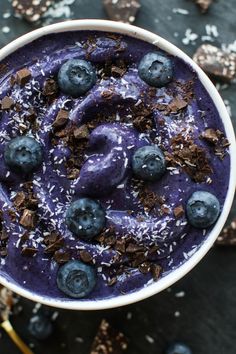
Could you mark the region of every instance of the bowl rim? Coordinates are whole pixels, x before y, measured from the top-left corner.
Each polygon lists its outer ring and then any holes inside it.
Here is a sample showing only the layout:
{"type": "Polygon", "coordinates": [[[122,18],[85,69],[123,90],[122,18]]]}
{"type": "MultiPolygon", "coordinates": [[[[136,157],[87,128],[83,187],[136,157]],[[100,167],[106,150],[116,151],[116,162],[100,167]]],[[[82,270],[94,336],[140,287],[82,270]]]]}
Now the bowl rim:
{"type": "Polygon", "coordinates": [[[231,145],[229,146],[230,160],[230,176],[229,185],[224,205],[220,216],[217,222],[207,238],[195,253],[180,266],[159,280],[132,293],[102,300],[64,300],[55,299],[30,292],[19,285],[12,283],[0,274],[0,283],[21,296],[46,305],[59,308],[74,310],[98,310],[118,307],[134,303],[145,299],[164,290],[176,282],[188,273],[193,267],[197,265],[213,245],[224,225],[230,211],[234,196],[236,181],[236,164],[233,163],[233,152],[236,152],[236,145],[234,131],[231,120],[223,101],[216,88],[207,76],[202,70],[190,57],[177,47],[168,41],[156,34],[136,26],[113,21],[93,19],[86,19],[84,20],[72,20],[42,27],[26,34],[14,40],[0,50],[0,61],[18,49],[43,36],[49,34],[61,32],[86,30],[110,32],[127,35],[153,44],[173,55],[179,57],[191,65],[198,75],[200,80],[206,89],[213,101],[218,111],[223,123],[227,137],[231,145]]]}

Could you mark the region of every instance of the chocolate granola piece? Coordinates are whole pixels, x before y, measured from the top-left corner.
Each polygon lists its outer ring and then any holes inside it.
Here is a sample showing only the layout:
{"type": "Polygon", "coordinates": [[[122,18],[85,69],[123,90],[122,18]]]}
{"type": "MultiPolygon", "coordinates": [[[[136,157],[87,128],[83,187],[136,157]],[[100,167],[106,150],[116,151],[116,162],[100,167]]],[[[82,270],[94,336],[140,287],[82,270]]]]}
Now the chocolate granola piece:
{"type": "Polygon", "coordinates": [[[28,209],[24,209],[24,210],[19,222],[22,226],[28,229],[33,229],[36,225],[36,215],[35,211],[30,210],[28,209]]]}
{"type": "Polygon", "coordinates": [[[111,0],[103,0],[103,4],[108,17],[112,20],[117,21],[119,21],[127,23],[132,23],[135,21],[136,15],[138,11],[141,6],[139,1],[137,0],[115,0],[117,1],[111,0]]]}
{"type": "Polygon", "coordinates": [[[40,20],[41,16],[45,13],[54,2],[54,0],[11,0],[13,9],[14,9],[15,13],[30,22],[35,22],[39,20],[40,20]]]}
{"type": "Polygon", "coordinates": [[[90,353],[91,354],[120,354],[127,350],[128,343],[126,338],[123,333],[120,332],[111,327],[111,325],[104,319],[103,319],[100,325],[97,333],[94,339],[90,353]]]}
{"type": "Polygon", "coordinates": [[[4,110],[9,110],[13,108],[15,104],[14,100],[10,97],[9,96],[5,96],[1,101],[1,109],[4,110]]]}
{"type": "Polygon", "coordinates": [[[225,52],[218,48],[210,44],[202,44],[198,49],[194,55],[193,58],[196,63],[210,76],[217,79],[227,82],[231,81],[235,78],[236,74],[236,54],[230,53],[225,52]]]}
{"type": "Polygon", "coordinates": [[[184,214],[184,209],[182,205],[178,205],[180,206],[175,207],[173,213],[174,211],[174,216],[177,218],[179,218],[183,216],[184,214]]]}
{"type": "Polygon", "coordinates": [[[228,246],[236,246],[236,218],[234,218],[232,222],[231,222],[229,226],[225,227],[219,236],[216,242],[217,245],[228,246]]]}
{"type": "Polygon", "coordinates": [[[18,71],[17,70],[16,77],[16,83],[21,86],[23,86],[29,81],[31,77],[31,73],[29,69],[25,68],[22,69],[18,71]]]}
{"type": "Polygon", "coordinates": [[[63,109],[60,109],[57,115],[55,120],[52,125],[55,128],[61,128],[66,125],[67,121],[68,123],[69,116],[69,112],[63,109]]]}
{"type": "Polygon", "coordinates": [[[197,5],[198,5],[202,12],[202,13],[206,13],[208,10],[213,1],[214,0],[194,0],[197,5]]]}

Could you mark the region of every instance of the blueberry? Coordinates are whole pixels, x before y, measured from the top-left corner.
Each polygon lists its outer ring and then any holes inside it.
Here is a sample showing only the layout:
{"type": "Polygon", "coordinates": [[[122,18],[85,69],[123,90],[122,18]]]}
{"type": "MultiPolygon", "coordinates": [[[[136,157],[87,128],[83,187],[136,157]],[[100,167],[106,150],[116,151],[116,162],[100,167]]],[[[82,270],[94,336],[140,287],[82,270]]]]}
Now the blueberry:
{"type": "Polygon", "coordinates": [[[96,284],[96,274],[95,269],[91,266],[83,263],[77,260],[72,260],[60,267],[57,274],[57,283],[58,287],[62,292],[71,297],[76,298],[82,298],[88,295],[92,291],[96,284]]]}
{"type": "Polygon", "coordinates": [[[81,198],[72,203],[68,209],[66,215],[66,223],[70,231],[76,235],[82,238],[90,240],[91,239],[99,234],[105,225],[105,212],[101,206],[97,201],[87,198],[81,198]]]}
{"type": "Polygon", "coordinates": [[[192,352],[190,348],[186,345],[183,343],[174,343],[168,347],[166,351],[166,354],[192,354],[192,352]]]}
{"type": "Polygon", "coordinates": [[[191,197],[188,199],[186,208],[187,216],[189,223],[193,226],[197,228],[206,228],[210,226],[215,223],[219,215],[220,211],[220,204],[217,198],[212,194],[208,192],[202,191],[198,191],[193,193],[191,197]]]}
{"type": "Polygon", "coordinates": [[[44,340],[48,338],[52,333],[53,331],[53,327],[52,323],[49,318],[42,314],[38,315],[36,315],[31,318],[30,321],[28,328],[29,331],[32,336],[39,340],[44,340]]]}
{"type": "Polygon", "coordinates": [[[165,55],[161,53],[157,52],[150,52],[144,56],[141,60],[138,68],[138,72],[141,79],[151,86],[158,87],[162,87],[172,81],[173,77],[173,67],[171,59],[165,55]]]}
{"type": "Polygon", "coordinates": [[[88,90],[92,88],[96,81],[96,72],[94,68],[90,62],[84,60],[78,59],[71,59],[64,63],[61,67],[58,74],[58,83],[60,88],[63,93],[76,97],[85,94],[88,90]]]}
{"type": "Polygon", "coordinates": [[[156,181],[160,179],[165,172],[166,168],[165,158],[161,149],[156,146],[149,145],[140,148],[136,150],[133,156],[132,162],[132,166],[134,174],[139,178],[149,181],[156,181]]]}
{"type": "Polygon", "coordinates": [[[11,170],[16,171],[14,172],[26,174],[31,172],[37,168],[42,162],[43,158],[42,147],[34,138],[26,136],[21,136],[13,139],[6,145],[4,155],[5,162],[11,170]]]}

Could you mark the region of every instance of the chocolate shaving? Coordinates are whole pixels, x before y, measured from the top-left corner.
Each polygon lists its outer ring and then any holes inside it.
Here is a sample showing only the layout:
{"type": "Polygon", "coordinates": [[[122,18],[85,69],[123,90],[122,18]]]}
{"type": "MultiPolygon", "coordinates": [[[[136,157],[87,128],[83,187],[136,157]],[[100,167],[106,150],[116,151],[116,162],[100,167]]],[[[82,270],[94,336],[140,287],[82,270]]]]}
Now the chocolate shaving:
{"type": "Polygon", "coordinates": [[[116,241],[115,248],[116,250],[121,253],[125,253],[126,249],[126,243],[124,239],[119,239],[116,241]]]}
{"type": "Polygon", "coordinates": [[[57,115],[55,120],[52,125],[53,127],[57,129],[57,128],[61,128],[67,124],[69,117],[69,112],[63,109],[60,109],[57,115]]]}
{"type": "Polygon", "coordinates": [[[209,143],[213,146],[215,155],[216,155],[222,160],[223,160],[226,154],[226,150],[229,146],[230,144],[228,140],[225,136],[224,133],[219,130],[216,130],[209,128],[203,132],[201,133],[200,138],[207,141],[209,143]]]}
{"type": "Polygon", "coordinates": [[[25,19],[30,22],[34,22],[38,21],[54,2],[54,0],[11,0],[12,2],[12,6],[16,14],[19,15],[25,19]]]}
{"type": "Polygon", "coordinates": [[[50,100],[56,97],[58,92],[58,87],[57,83],[54,79],[50,78],[47,78],[44,83],[43,88],[43,95],[50,99],[50,100]]]}
{"type": "Polygon", "coordinates": [[[236,246],[236,218],[234,218],[232,222],[231,222],[229,226],[225,227],[219,236],[216,242],[217,245],[228,246],[236,246]]]}
{"type": "Polygon", "coordinates": [[[35,211],[30,210],[28,209],[24,209],[23,214],[21,217],[19,222],[20,224],[21,225],[26,228],[31,229],[35,228],[36,224],[36,216],[35,211]]]}
{"type": "Polygon", "coordinates": [[[127,340],[124,335],[124,334],[112,328],[110,324],[104,319],[103,319],[100,325],[97,333],[94,339],[91,349],[90,354],[118,354],[122,353],[126,350],[128,345],[127,340]]]}
{"type": "Polygon", "coordinates": [[[179,218],[183,216],[185,212],[183,207],[184,206],[180,205],[176,207],[175,206],[173,213],[174,211],[174,216],[177,218],[179,218]]]}
{"type": "Polygon", "coordinates": [[[177,113],[185,108],[188,104],[188,102],[183,99],[179,97],[176,97],[169,103],[168,108],[170,109],[171,113],[177,113]]]}
{"type": "Polygon", "coordinates": [[[35,255],[38,251],[39,250],[33,247],[23,247],[21,251],[21,253],[23,256],[27,256],[31,257],[35,255]]]}
{"type": "Polygon", "coordinates": [[[91,263],[92,259],[93,259],[91,254],[87,251],[85,250],[81,250],[80,252],[79,250],[79,255],[82,261],[86,263],[91,263]]]}
{"type": "Polygon", "coordinates": [[[25,68],[24,68],[20,70],[16,73],[16,83],[21,86],[23,86],[29,81],[31,77],[31,73],[29,69],[25,68]]]}
{"type": "Polygon", "coordinates": [[[185,136],[180,133],[171,139],[171,143],[172,153],[165,152],[165,156],[167,161],[169,165],[175,166],[179,166],[196,182],[202,182],[206,181],[207,177],[212,173],[212,169],[210,165],[207,157],[206,150],[199,146],[194,143],[193,139],[189,136],[185,136]]]}
{"type": "Polygon", "coordinates": [[[119,0],[115,1],[111,0],[103,0],[103,4],[108,17],[112,20],[117,21],[119,21],[127,23],[133,23],[135,20],[136,15],[138,11],[141,6],[138,0],[119,0]]]}
{"type": "Polygon", "coordinates": [[[44,253],[49,254],[53,254],[57,251],[62,247],[63,247],[64,243],[64,241],[63,237],[59,237],[59,235],[56,240],[54,241],[56,242],[51,243],[44,249],[44,253]]]}
{"type": "Polygon", "coordinates": [[[84,139],[88,139],[89,137],[89,131],[87,125],[83,124],[85,125],[80,126],[80,127],[75,129],[73,132],[75,139],[79,140],[84,139]]]}
{"type": "Polygon", "coordinates": [[[15,104],[14,100],[10,97],[9,96],[5,96],[1,101],[1,109],[4,110],[9,110],[13,108],[15,104]]]}
{"type": "Polygon", "coordinates": [[[218,48],[210,44],[202,44],[198,49],[194,55],[193,58],[196,63],[210,76],[217,79],[227,82],[231,81],[235,78],[236,74],[236,54],[230,53],[225,52],[218,48]]]}
{"type": "Polygon", "coordinates": [[[67,252],[62,250],[58,250],[54,252],[53,259],[59,264],[63,264],[69,261],[70,260],[70,256],[69,252],[67,252]]]}
{"type": "Polygon", "coordinates": [[[25,193],[22,191],[20,192],[18,192],[15,197],[14,200],[14,205],[17,209],[22,207],[25,203],[26,197],[25,193]]]}

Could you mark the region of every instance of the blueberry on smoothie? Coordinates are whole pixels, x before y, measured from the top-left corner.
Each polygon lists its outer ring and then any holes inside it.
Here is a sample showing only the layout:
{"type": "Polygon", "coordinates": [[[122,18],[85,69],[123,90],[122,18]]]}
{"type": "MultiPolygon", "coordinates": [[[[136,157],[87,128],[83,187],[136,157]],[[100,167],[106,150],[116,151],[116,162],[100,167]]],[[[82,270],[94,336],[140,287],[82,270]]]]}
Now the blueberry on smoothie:
{"type": "Polygon", "coordinates": [[[165,158],[163,153],[160,148],[156,146],[149,145],[140,148],[136,150],[133,156],[132,163],[132,168],[135,176],[141,179],[148,181],[155,181],[159,180],[166,171],[166,167],[165,158]]]}
{"type": "Polygon", "coordinates": [[[101,232],[105,225],[105,212],[99,202],[88,198],[80,198],[71,204],[67,211],[66,216],[66,223],[70,231],[79,237],[89,240],[96,236],[101,232]]]}
{"type": "Polygon", "coordinates": [[[84,60],[78,59],[71,59],[64,63],[61,67],[58,74],[58,83],[60,88],[63,93],[70,95],[74,97],[77,97],[84,94],[93,87],[96,81],[96,71],[90,62],[84,60]]]}
{"type": "Polygon", "coordinates": [[[207,228],[215,223],[220,213],[220,204],[217,198],[212,194],[208,192],[204,191],[198,191],[193,193],[191,197],[188,199],[186,208],[187,216],[189,223],[193,226],[197,228],[207,228]]]}
{"type": "Polygon", "coordinates": [[[88,295],[92,291],[96,284],[96,274],[95,269],[91,266],[83,263],[77,260],[72,260],[60,267],[57,274],[57,285],[60,290],[65,294],[71,297],[76,298],[82,298],[88,295]]]}
{"type": "Polygon", "coordinates": [[[49,318],[42,314],[40,314],[32,317],[30,320],[28,328],[29,331],[32,336],[39,340],[44,340],[48,338],[52,333],[53,331],[53,327],[52,323],[49,318]]]}
{"type": "Polygon", "coordinates": [[[27,174],[31,172],[41,165],[43,158],[42,145],[41,147],[40,143],[33,138],[28,136],[21,136],[13,139],[6,145],[4,155],[5,162],[9,168],[11,170],[15,172],[20,173],[27,174]]]}
{"type": "Polygon", "coordinates": [[[177,342],[172,344],[167,348],[166,353],[167,354],[192,354],[192,352],[190,348],[186,345],[183,343],[179,343],[177,342]]]}
{"type": "Polygon", "coordinates": [[[152,52],[145,55],[141,60],[138,68],[138,72],[141,79],[151,86],[158,87],[162,87],[166,85],[173,80],[173,67],[171,59],[164,54],[157,52],[152,52]]]}

